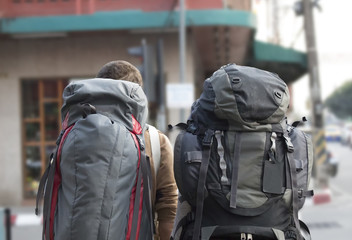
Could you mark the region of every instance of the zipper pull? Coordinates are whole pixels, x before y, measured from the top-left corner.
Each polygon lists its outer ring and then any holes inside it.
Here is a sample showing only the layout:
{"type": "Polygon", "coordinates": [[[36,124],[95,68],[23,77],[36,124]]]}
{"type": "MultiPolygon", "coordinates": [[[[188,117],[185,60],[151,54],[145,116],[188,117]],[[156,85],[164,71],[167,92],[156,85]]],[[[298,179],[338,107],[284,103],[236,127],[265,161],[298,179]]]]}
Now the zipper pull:
{"type": "Polygon", "coordinates": [[[135,135],[138,141],[140,148],[141,151],[144,151],[145,149],[145,148],[144,144],[142,140],[139,136],[135,135]]]}
{"type": "Polygon", "coordinates": [[[253,238],[252,234],[247,234],[247,240],[253,240],[253,238]]]}
{"type": "Polygon", "coordinates": [[[245,233],[241,233],[241,240],[247,240],[246,235],[245,233]]]}

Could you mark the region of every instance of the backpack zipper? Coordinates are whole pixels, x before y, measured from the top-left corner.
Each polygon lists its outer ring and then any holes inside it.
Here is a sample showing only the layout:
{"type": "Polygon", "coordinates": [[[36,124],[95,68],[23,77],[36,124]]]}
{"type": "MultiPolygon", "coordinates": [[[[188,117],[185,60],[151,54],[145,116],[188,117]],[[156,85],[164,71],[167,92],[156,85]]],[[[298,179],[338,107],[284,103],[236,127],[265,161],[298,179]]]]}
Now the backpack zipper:
{"type": "Polygon", "coordinates": [[[243,233],[241,233],[241,240],[253,240],[253,235],[248,233],[249,234],[243,233]]]}

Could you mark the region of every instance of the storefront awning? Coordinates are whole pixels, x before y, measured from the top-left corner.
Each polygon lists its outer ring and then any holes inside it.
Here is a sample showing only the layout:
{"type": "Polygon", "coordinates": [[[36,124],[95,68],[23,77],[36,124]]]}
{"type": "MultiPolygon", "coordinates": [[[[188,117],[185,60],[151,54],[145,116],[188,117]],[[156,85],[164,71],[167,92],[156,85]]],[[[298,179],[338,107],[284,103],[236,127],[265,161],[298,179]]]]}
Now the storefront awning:
{"type": "Polygon", "coordinates": [[[248,60],[248,65],[259,68],[269,71],[277,73],[285,82],[289,84],[293,82],[298,79],[307,72],[308,66],[306,53],[301,52],[293,49],[287,48],[272,44],[258,41],[253,41],[252,51],[248,60]]]}
{"type": "MultiPolygon", "coordinates": [[[[107,30],[124,30],[147,29],[160,29],[178,27],[179,23],[179,11],[173,11],[145,12],[138,10],[125,10],[121,11],[101,12],[95,12],[94,14],[80,15],[37,16],[33,17],[7,18],[0,19],[0,34],[30,34],[39,33],[62,32],[92,31],[107,30]]],[[[191,10],[187,11],[187,15],[186,22],[187,26],[221,26],[225,25],[230,26],[241,26],[253,29],[256,27],[256,20],[255,15],[246,11],[223,9],[215,9],[211,10],[191,10]]]]}

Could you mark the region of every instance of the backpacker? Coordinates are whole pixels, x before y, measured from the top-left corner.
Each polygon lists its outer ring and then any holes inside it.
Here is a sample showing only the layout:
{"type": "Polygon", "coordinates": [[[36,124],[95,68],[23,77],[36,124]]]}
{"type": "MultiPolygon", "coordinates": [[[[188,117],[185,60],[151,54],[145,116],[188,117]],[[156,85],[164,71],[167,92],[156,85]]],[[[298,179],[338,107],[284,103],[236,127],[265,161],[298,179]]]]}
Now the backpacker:
{"type": "Polygon", "coordinates": [[[40,183],[37,198],[37,212],[40,198],[44,195],[43,218],[43,239],[50,240],[66,240],[73,239],[96,240],[103,239],[148,240],[152,239],[152,218],[150,196],[150,181],[149,177],[150,167],[144,153],[143,131],[147,115],[147,100],[140,86],[134,83],[119,80],[103,79],[90,79],[69,84],[65,89],[63,95],[64,103],[61,110],[62,116],[62,132],[57,141],[57,148],[52,157],[49,165],[40,183]]]}
{"type": "Polygon", "coordinates": [[[230,64],[222,67],[204,82],[203,92],[198,100],[193,104],[190,118],[177,138],[174,147],[174,164],[175,178],[180,194],[175,226],[172,235],[172,239],[232,239],[255,239],[302,240],[301,227],[309,234],[308,228],[298,218],[298,210],[303,206],[305,197],[314,194],[307,189],[312,169],[313,157],[311,140],[307,135],[295,127],[298,123],[287,125],[285,116],[289,101],[289,93],[286,84],[275,74],[254,68],[230,64]]]}

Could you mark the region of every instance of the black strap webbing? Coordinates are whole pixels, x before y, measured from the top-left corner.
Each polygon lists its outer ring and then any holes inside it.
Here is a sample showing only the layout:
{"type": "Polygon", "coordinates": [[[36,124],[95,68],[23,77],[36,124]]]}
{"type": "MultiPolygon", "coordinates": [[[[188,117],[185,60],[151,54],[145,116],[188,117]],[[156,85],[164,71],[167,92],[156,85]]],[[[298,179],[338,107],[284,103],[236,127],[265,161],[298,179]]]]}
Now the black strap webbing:
{"type": "Polygon", "coordinates": [[[302,237],[300,233],[300,226],[298,216],[298,196],[297,181],[296,168],[295,163],[292,152],[288,152],[287,155],[290,171],[291,180],[292,190],[292,207],[293,215],[295,226],[297,230],[297,240],[302,240],[302,237]]]}
{"type": "Polygon", "coordinates": [[[43,224],[42,239],[49,239],[49,227],[46,228],[46,226],[49,226],[50,220],[50,214],[51,198],[53,185],[56,166],[56,159],[57,155],[58,147],[61,141],[64,131],[61,131],[60,135],[59,135],[57,140],[56,143],[57,146],[55,150],[51,155],[49,159],[49,163],[40,181],[36,198],[36,202],[35,215],[39,215],[40,211],[39,210],[41,200],[43,199],[43,224]]]}
{"type": "MultiPolygon", "coordinates": [[[[51,167],[50,162],[49,165],[43,175],[40,181],[40,183],[38,189],[36,201],[36,205],[35,214],[38,216],[40,212],[39,209],[40,202],[41,200],[44,196],[44,192],[45,186],[47,182],[49,172],[51,167]]],[[[43,226],[42,235],[42,239],[44,240],[44,228],[43,226]]],[[[43,215],[44,219],[44,225],[45,223],[46,217],[44,213],[43,215]]],[[[46,212],[43,208],[43,212],[46,213],[46,212]]],[[[46,206],[44,203],[44,207],[46,206]]]]}
{"type": "Polygon", "coordinates": [[[239,163],[241,144],[241,133],[236,131],[235,136],[234,156],[234,157],[232,165],[232,173],[231,186],[230,205],[231,208],[236,208],[237,189],[238,183],[238,177],[239,163]]]}
{"type": "Polygon", "coordinates": [[[296,121],[291,124],[292,126],[292,127],[296,128],[297,127],[303,123],[307,121],[306,117],[302,117],[302,120],[296,121]]]}
{"type": "Polygon", "coordinates": [[[310,197],[314,196],[314,191],[312,190],[302,190],[302,189],[298,191],[298,197],[301,198],[306,197],[310,197]]]}
{"type": "Polygon", "coordinates": [[[168,128],[169,132],[171,130],[173,130],[173,128],[178,128],[182,130],[186,130],[188,127],[187,123],[181,123],[183,122],[179,123],[174,126],[170,124],[169,123],[168,128]]]}
{"type": "MultiPolygon", "coordinates": [[[[190,212],[182,218],[181,219],[177,224],[176,229],[175,227],[175,232],[177,232],[180,228],[184,228],[186,225],[194,220],[194,214],[192,211],[190,212]]],[[[184,229],[181,230],[184,231],[184,229]]]]}
{"type": "Polygon", "coordinates": [[[154,215],[152,210],[151,191],[151,170],[150,163],[151,162],[147,161],[146,155],[144,150],[141,153],[141,167],[144,187],[143,188],[143,201],[145,201],[145,204],[150,223],[150,230],[151,236],[153,236],[154,230],[154,215]]]}
{"type": "Polygon", "coordinates": [[[41,178],[38,189],[36,199],[36,203],[35,214],[38,216],[40,212],[39,210],[39,206],[42,199],[44,195],[44,189],[48,176],[49,170],[50,172],[51,162],[53,158],[53,154],[52,153],[49,160],[49,164],[44,173],[42,177],[41,178]]]}
{"type": "Polygon", "coordinates": [[[198,183],[197,188],[196,212],[194,228],[193,236],[192,240],[199,240],[200,236],[202,217],[204,201],[204,191],[207,173],[208,168],[209,164],[211,148],[213,139],[214,131],[210,130],[206,131],[203,141],[202,148],[203,146],[202,156],[202,160],[200,168],[198,183]]]}
{"type": "Polygon", "coordinates": [[[309,239],[304,239],[307,240],[311,240],[311,236],[310,231],[308,227],[303,221],[299,220],[300,228],[306,232],[309,236],[309,239]]]}
{"type": "Polygon", "coordinates": [[[52,193],[53,189],[54,179],[56,169],[57,155],[57,151],[54,156],[53,160],[49,169],[48,174],[45,190],[44,197],[43,222],[44,226],[43,227],[43,237],[42,235],[43,240],[46,239],[50,239],[50,217],[51,211],[52,193]]]}
{"type": "Polygon", "coordinates": [[[64,134],[68,128],[67,128],[63,130],[62,130],[56,142],[57,146],[51,162],[50,163],[50,167],[48,170],[46,183],[46,185],[44,181],[43,184],[45,185],[43,190],[44,192],[43,211],[43,228],[42,239],[45,240],[43,239],[49,240],[50,238],[50,217],[51,213],[52,195],[55,173],[56,169],[57,159],[59,147],[62,141],[66,139],[62,139],[64,134]]]}

